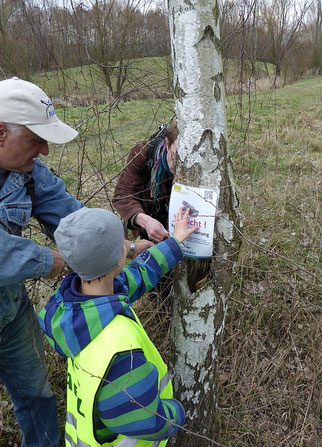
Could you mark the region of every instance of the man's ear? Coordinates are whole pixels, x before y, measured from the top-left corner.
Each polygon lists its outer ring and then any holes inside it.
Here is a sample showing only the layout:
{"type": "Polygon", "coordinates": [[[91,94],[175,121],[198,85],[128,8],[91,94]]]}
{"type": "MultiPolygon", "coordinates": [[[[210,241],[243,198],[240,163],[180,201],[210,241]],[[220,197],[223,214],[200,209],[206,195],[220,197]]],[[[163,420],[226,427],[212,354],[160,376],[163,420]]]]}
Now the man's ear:
{"type": "Polygon", "coordinates": [[[7,128],[5,124],[6,123],[0,122],[0,146],[3,146],[4,142],[6,138],[7,132],[7,128]]]}

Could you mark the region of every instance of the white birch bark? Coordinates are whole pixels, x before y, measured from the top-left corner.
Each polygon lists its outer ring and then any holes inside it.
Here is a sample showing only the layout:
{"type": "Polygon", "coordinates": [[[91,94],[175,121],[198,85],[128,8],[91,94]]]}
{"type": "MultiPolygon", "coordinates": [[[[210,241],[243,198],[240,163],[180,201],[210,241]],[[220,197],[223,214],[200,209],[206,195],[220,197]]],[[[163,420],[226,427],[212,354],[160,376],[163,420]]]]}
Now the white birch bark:
{"type": "MultiPolygon", "coordinates": [[[[239,246],[239,239],[235,227],[240,225],[239,210],[234,188],[227,140],[221,50],[221,43],[219,37],[219,6],[217,2],[190,0],[168,0],[177,120],[179,132],[178,149],[176,169],[176,181],[188,185],[209,187],[217,191],[219,197],[214,238],[214,255],[211,260],[201,261],[183,261],[175,273],[174,292],[174,313],[172,325],[172,367],[175,396],[184,405],[189,428],[201,434],[215,438],[216,390],[217,358],[223,330],[227,300],[231,291],[232,268],[239,246]]],[[[209,445],[200,439],[185,435],[182,431],[174,445],[195,446],[209,445]]]]}

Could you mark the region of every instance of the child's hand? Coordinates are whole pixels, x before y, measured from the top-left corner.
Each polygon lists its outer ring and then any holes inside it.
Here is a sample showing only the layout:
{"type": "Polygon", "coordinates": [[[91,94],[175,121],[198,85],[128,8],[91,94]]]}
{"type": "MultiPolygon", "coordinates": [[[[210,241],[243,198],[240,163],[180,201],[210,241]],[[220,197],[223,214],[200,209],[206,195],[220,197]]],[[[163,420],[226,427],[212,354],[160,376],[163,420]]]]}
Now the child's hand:
{"type": "Polygon", "coordinates": [[[179,211],[175,217],[175,226],[173,235],[180,243],[182,242],[191,234],[197,229],[197,227],[189,228],[187,226],[187,222],[189,214],[190,209],[189,207],[183,215],[183,207],[181,207],[179,211]]]}

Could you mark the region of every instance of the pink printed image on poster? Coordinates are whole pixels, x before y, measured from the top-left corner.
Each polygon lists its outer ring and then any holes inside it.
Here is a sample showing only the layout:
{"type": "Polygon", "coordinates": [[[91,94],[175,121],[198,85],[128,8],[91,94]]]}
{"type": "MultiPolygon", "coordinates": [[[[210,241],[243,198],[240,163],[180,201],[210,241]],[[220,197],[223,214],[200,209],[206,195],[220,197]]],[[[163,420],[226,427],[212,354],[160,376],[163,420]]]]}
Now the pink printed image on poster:
{"type": "Polygon", "coordinates": [[[207,258],[212,256],[213,246],[214,227],[217,199],[217,195],[214,190],[206,188],[189,186],[175,183],[172,188],[169,206],[169,228],[170,236],[173,236],[174,224],[174,218],[180,207],[189,208],[188,227],[194,226],[198,229],[181,244],[186,257],[195,258],[207,258]]]}

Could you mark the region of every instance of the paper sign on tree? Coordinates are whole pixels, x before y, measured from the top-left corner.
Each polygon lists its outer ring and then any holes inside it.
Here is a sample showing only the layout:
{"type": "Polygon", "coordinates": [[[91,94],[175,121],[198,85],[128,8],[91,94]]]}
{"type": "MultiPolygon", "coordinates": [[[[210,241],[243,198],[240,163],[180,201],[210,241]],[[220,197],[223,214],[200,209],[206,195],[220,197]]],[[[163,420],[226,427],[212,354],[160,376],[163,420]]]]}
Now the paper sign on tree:
{"type": "Polygon", "coordinates": [[[188,223],[189,227],[197,226],[197,230],[182,243],[183,252],[186,257],[197,258],[207,258],[212,256],[213,246],[214,225],[217,199],[217,195],[213,189],[192,187],[175,183],[172,188],[169,206],[169,228],[170,236],[173,235],[175,221],[175,217],[181,206],[185,209],[190,208],[188,223]]]}

